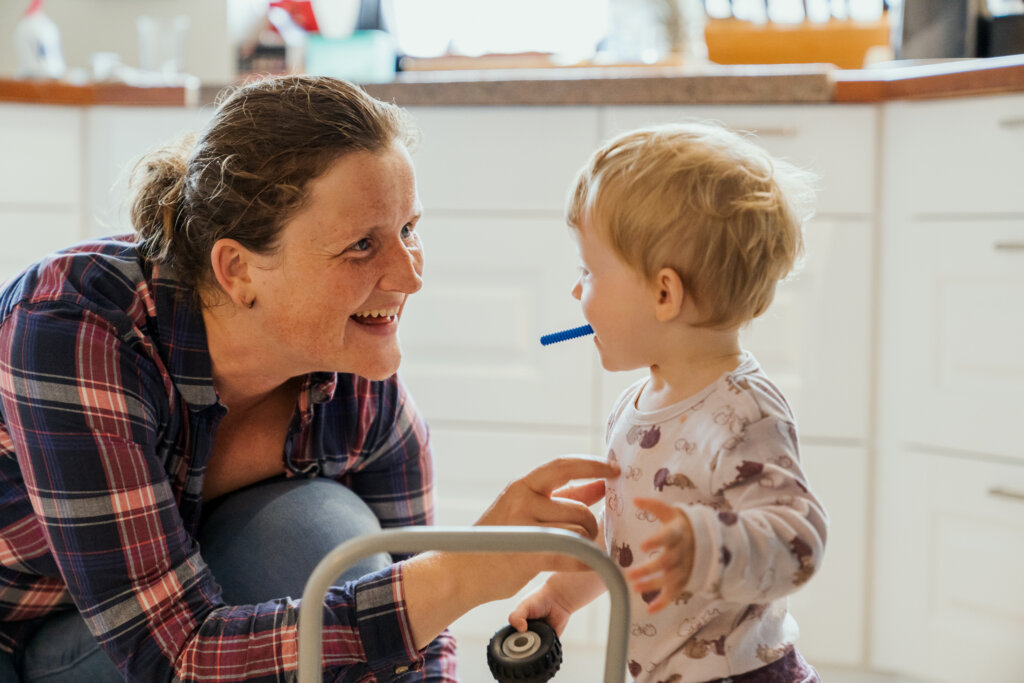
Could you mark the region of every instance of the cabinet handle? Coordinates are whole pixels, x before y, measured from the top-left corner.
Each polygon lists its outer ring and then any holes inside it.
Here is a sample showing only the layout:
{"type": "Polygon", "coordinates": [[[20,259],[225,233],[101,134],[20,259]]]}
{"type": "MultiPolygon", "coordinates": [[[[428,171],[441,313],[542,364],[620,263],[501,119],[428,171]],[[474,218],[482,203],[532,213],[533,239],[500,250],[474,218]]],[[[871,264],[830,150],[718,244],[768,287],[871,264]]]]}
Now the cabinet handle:
{"type": "Polygon", "coordinates": [[[1024,502],[1024,491],[1018,491],[1011,489],[1000,487],[993,487],[988,489],[988,493],[990,496],[1008,499],[1020,502],[1024,502]]]}
{"type": "Polygon", "coordinates": [[[760,137],[790,138],[798,136],[798,129],[791,127],[768,127],[746,126],[729,126],[732,130],[749,131],[760,137]]]}
{"type": "Polygon", "coordinates": [[[994,248],[998,251],[1024,251],[1024,242],[1001,242],[995,242],[994,248]]]}
{"type": "Polygon", "coordinates": [[[999,126],[1005,128],[1017,128],[1024,127],[1024,117],[1015,117],[1013,118],[1003,119],[999,121],[999,126]]]}

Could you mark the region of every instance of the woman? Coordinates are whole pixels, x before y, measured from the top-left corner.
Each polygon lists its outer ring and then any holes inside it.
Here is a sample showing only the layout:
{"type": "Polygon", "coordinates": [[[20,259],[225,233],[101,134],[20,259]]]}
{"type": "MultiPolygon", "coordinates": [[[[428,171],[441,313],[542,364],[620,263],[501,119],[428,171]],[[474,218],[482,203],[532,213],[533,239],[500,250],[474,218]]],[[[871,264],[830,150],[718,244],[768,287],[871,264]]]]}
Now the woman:
{"type": "MultiPolygon", "coordinates": [[[[82,244],[48,257],[3,286],[0,304],[0,649],[0,675],[30,681],[279,681],[295,674],[298,598],[311,569],[330,548],[349,537],[375,528],[432,522],[431,466],[426,427],[395,373],[401,357],[396,328],[407,297],[421,287],[422,255],[417,226],[421,211],[408,150],[413,133],[401,110],[331,78],[285,77],[246,85],[227,98],[195,146],[161,151],[139,165],[132,215],[136,235],[82,244]]],[[[489,555],[426,553],[392,564],[382,557],[355,568],[324,602],[324,668],[335,680],[457,680],[448,624],[477,604],[511,595],[537,572],[575,563],[539,555],[504,562],[489,555]]],[[[596,522],[586,506],[602,496],[603,481],[553,491],[573,479],[613,477],[617,471],[595,460],[568,457],[543,466],[507,487],[478,524],[545,524],[595,536],[596,522]]]]}

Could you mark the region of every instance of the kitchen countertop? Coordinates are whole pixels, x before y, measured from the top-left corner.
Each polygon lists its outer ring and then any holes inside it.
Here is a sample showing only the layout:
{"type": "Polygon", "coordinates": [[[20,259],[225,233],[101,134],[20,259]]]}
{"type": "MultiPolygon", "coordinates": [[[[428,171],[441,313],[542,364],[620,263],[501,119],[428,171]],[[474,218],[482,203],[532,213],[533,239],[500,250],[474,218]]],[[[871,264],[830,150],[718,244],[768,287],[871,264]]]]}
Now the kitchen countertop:
{"type": "MultiPolygon", "coordinates": [[[[776,103],[867,103],[901,99],[937,98],[1024,91],[1024,54],[1005,57],[912,64],[893,63],[862,70],[844,70],[825,64],[596,67],[432,71],[401,72],[393,83],[364,86],[374,96],[406,106],[693,104],[776,103]]],[[[116,105],[181,106],[212,103],[221,87],[207,85],[195,90],[171,87],[142,88],[103,83],[78,86],[59,82],[35,82],[0,79],[0,101],[84,106],[106,104],[116,105]]]]}

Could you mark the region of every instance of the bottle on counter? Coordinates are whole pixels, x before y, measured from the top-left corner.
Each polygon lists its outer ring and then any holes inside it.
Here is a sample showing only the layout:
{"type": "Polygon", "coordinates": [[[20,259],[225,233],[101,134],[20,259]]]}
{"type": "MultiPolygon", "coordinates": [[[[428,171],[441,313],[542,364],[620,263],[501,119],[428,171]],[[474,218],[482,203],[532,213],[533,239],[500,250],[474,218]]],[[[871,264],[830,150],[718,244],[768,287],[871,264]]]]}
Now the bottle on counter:
{"type": "Polygon", "coordinates": [[[43,0],[32,0],[28,8],[16,27],[14,40],[17,58],[16,77],[21,78],[32,78],[55,79],[62,78],[67,68],[62,54],[59,28],[43,11],[43,0]]]}

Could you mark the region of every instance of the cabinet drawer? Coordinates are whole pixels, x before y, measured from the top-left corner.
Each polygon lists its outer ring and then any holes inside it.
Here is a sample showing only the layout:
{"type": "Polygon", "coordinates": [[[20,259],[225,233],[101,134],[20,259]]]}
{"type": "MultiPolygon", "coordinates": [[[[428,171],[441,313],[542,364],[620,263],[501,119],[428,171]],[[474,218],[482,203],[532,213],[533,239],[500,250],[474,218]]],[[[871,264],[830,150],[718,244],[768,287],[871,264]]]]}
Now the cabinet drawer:
{"type": "Polygon", "coordinates": [[[1024,637],[1024,559],[1020,540],[1024,535],[1024,467],[986,461],[933,456],[928,474],[929,554],[925,562],[929,587],[928,632],[930,656],[929,673],[937,681],[985,681],[1010,683],[1019,681],[1024,661],[1019,649],[1024,637]]]}
{"type": "Polygon", "coordinates": [[[892,256],[883,285],[882,298],[886,305],[887,344],[894,345],[894,405],[900,405],[903,419],[891,421],[903,441],[1024,459],[1024,451],[1017,427],[1024,416],[1024,355],[1019,351],[1024,327],[1024,219],[1016,221],[915,221],[901,227],[890,242],[892,256]]]}
{"type": "Polygon", "coordinates": [[[56,207],[78,207],[81,195],[82,143],[81,137],[82,115],[78,108],[20,105],[0,105],[0,172],[0,204],[29,205],[44,205],[56,207]]]}
{"type": "Polygon", "coordinates": [[[526,220],[428,215],[421,222],[426,262],[423,290],[412,298],[404,311],[401,332],[404,355],[402,374],[427,417],[436,420],[590,427],[592,411],[592,344],[566,343],[542,347],[538,340],[542,334],[583,324],[578,302],[570,296],[578,256],[564,224],[558,218],[526,220]]]}
{"type": "Polygon", "coordinates": [[[422,131],[422,138],[413,155],[420,195],[427,215],[437,210],[516,211],[546,211],[562,216],[571,181],[598,143],[598,116],[595,108],[458,108],[414,108],[409,109],[422,131]]]}
{"type": "Polygon", "coordinates": [[[1021,189],[1020,159],[1024,148],[1024,95],[1004,95],[999,96],[932,102],[898,102],[886,106],[886,130],[898,132],[885,137],[886,170],[892,190],[890,194],[894,207],[911,214],[1000,213],[1024,211],[1024,193],[1021,189]]]}
{"type": "Polygon", "coordinates": [[[685,106],[612,107],[607,109],[604,135],[609,136],[639,126],[691,119],[709,119],[718,121],[731,128],[756,133],[758,141],[772,154],[813,170],[822,176],[816,209],[818,214],[850,214],[867,217],[873,210],[876,164],[875,141],[876,119],[873,107],[852,105],[802,106],[771,105],[767,106],[720,106],[685,106]]]}

